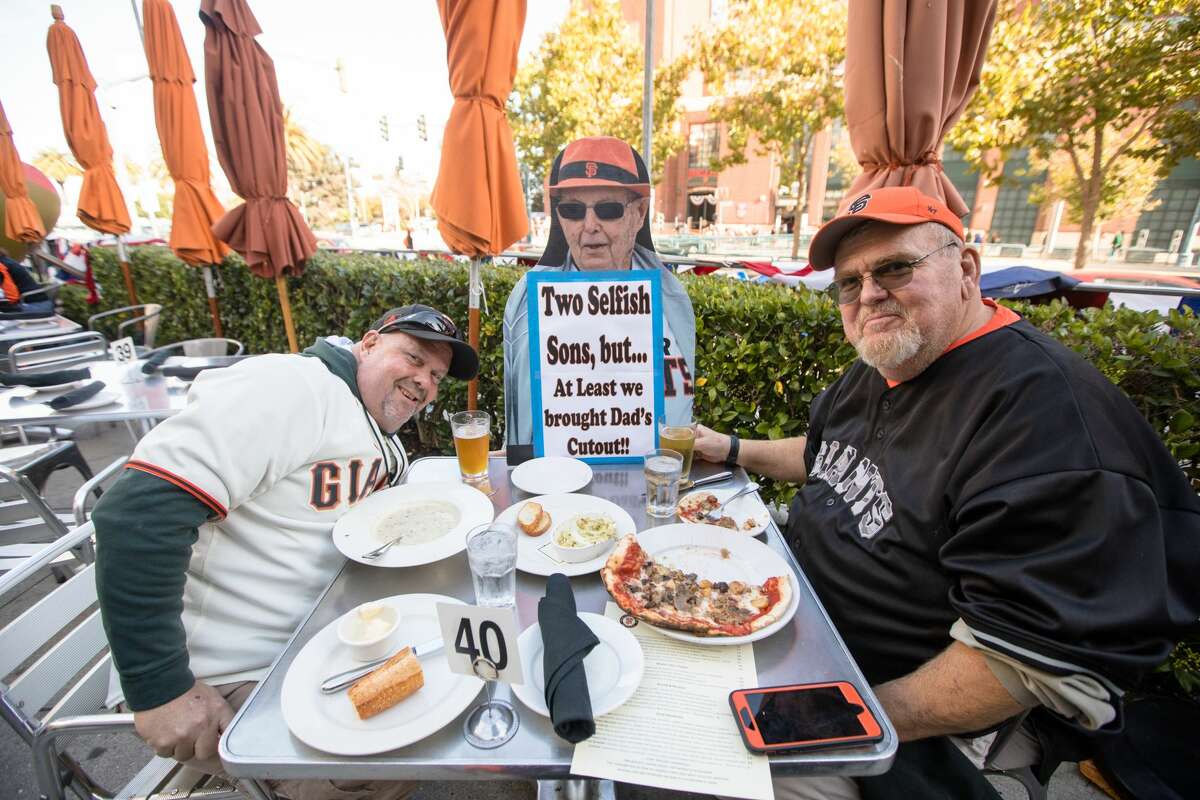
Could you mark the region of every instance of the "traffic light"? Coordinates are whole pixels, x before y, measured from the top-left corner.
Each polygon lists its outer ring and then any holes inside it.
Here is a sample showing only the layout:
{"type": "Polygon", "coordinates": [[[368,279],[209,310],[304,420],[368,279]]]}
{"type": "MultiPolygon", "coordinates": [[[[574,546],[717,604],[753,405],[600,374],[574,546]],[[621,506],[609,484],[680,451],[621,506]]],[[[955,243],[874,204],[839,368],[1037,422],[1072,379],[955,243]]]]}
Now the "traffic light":
{"type": "Polygon", "coordinates": [[[387,115],[384,115],[379,118],[379,132],[382,140],[385,142],[389,141],[389,137],[390,133],[389,128],[389,121],[387,115]]]}
{"type": "Polygon", "coordinates": [[[420,114],[417,118],[417,129],[419,138],[423,141],[427,141],[427,132],[425,114],[420,114]]]}

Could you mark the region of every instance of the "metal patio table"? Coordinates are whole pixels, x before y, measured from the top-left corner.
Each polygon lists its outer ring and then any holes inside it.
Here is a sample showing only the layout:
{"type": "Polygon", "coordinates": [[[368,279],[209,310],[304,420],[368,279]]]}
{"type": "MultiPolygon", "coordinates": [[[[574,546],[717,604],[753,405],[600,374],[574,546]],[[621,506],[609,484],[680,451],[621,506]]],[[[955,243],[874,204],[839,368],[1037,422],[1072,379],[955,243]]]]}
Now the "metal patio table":
{"type": "Polygon", "coordinates": [[[83,327],[78,323],[60,315],[55,315],[50,317],[23,319],[0,319],[0,353],[6,353],[10,347],[20,341],[37,338],[51,337],[81,331],[83,327]]]}
{"type": "MultiPolygon", "coordinates": [[[[105,359],[74,365],[70,368],[89,368],[92,381],[99,380],[105,383],[104,391],[112,392],[119,396],[117,402],[94,408],[54,410],[44,402],[51,395],[38,395],[28,398],[19,397],[14,391],[7,390],[0,394],[0,425],[17,426],[66,422],[143,421],[165,418],[182,410],[186,404],[187,385],[177,381],[172,381],[158,373],[147,375],[141,372],[142,361],[121,363],[105,359]]],[[[225,366],[243,358],[239,356],[214,356],[210,357],[169,357],[163,367],[225,366]]]]}
{"type": "MultiPolygon", "coordinates": [[[[305,618],[268,673],[232,721],[220,741],[220,757],[230,775],[270,796],[261,779],[325,778],[339,780],[395,779],[428,780],[539,779],[542,787],[569,777],[574,746],[556,736],[549,719],[529,710],[513,697],[509,686],[499,683],[494,696],[511,702],[520,716],[520,727],[513,739],[493,750],[476,749],[463,738],[463,721],[474,703],[451,723],[424,739],[394,751],[370,756],[338,756],[313,749],[292,736],[283,719],[280,701],[281,684],[295,656],[315,633],[357,605],[401,592],[446,594],[473,604],[474,595],[466,556],[465,551],[436,563],[410,568],[379,568],[348,561],[305,618]]],[[[753,644],[760,686],[848,679],[855,684],[884,729],[884,739],[873,745],[771,757],[772,775],[871,775],[886,772],[894,757],[899,739],[787,546],[773,521],[767,532],[769,546],[783,556],[796,575],[800,607],[786,629],[753,644]]],[[[609,499],[630,513],[639,531],[670,522],[645,515],[643,469],[637,464],[593,466],[593,481],[580,492],[609,499]]],[[[516,591],[517,627],[522,630],[537,621],[537,604],[545,589],[546,578],[518,572],[516,591]]],[[[496,512],[531,496],[511,485],[505,459],[493,456],[488,466],[496,512]]],[[[571,578],[579,610],[602,613],[609,596],[596,573],[571,578]]],[[[408,481],[458,479],[456,459],[435,457],[417,460],[410,469],[408,481]]],[[[693,479],[714,473],[720,468],[698,462],[693,466],[693,479]]],[[[740,487],[749,481],[740,467],[726,486],[740,487]]]]}

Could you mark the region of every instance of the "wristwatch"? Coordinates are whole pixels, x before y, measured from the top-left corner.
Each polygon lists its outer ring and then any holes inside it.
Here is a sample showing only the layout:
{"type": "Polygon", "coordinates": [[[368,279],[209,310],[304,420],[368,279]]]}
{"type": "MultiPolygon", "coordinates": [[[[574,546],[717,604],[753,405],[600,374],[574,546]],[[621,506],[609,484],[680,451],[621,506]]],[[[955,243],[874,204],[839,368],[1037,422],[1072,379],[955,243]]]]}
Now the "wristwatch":
{"type": "Polygon", "coordinates": [[[740,445],[739,437],[735,434],[730,434],[730,445],[728,453],[724,462],[724,466],[732,468],[737,466],[737,461],[739,453],[740,445]]]}

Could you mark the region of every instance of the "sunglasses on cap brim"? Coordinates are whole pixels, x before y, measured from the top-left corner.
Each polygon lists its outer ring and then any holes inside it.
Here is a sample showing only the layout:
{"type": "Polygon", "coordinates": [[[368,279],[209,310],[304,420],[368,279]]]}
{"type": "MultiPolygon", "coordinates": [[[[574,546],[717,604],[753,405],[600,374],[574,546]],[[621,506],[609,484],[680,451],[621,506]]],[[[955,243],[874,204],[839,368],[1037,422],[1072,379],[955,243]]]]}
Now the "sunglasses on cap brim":
{"type": "Polygon", "coordinates": [[[462,342],[463,338],[457,327],[450,318],[439,312],[432,310],[419,310],[394,319],[377,329],[380,334],[402,331],[422,330],[450,337],[462,342]]]}
{"type": "Polygon", "coordinates": [[[628,206],[639,201],[633,200],[627,202],[615,201],[604,201],[590,205],[579,201],[560,201],[556,206],[556,210],[563,219],[575,221],[583,220],[589,207],[593,210],[597,218],[604,221],[610,221],[621,219],[625,214],[628,206]]]}

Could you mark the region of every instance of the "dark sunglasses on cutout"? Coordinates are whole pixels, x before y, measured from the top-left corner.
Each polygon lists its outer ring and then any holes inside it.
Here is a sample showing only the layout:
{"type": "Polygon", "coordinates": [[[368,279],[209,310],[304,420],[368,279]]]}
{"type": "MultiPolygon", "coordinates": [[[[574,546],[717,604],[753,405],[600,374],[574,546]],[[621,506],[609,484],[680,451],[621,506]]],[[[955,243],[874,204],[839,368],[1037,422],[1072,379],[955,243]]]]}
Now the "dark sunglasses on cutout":
{"type": "Polygon", "coordinates": [[[598,219],[605,221],[611,221],[619,219],[625,215],[627,207],[638,200],[628,201],[629,202],[611,201],[604,201],[590,205],[577,201],[562,201],[556,204],[556,208],[561,217],[568,220],[577,221],[584,219],[589,208],[593,209],[598,219]]]}

